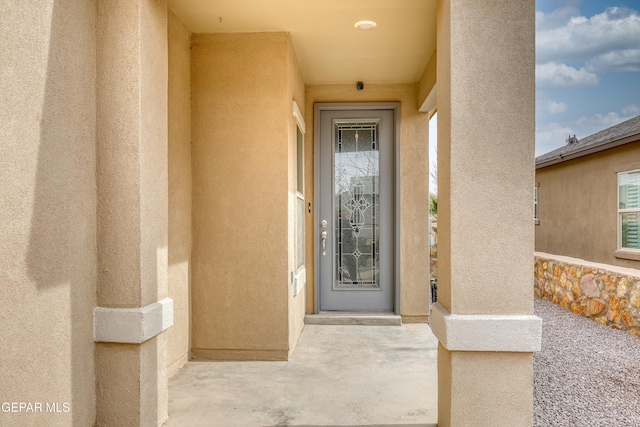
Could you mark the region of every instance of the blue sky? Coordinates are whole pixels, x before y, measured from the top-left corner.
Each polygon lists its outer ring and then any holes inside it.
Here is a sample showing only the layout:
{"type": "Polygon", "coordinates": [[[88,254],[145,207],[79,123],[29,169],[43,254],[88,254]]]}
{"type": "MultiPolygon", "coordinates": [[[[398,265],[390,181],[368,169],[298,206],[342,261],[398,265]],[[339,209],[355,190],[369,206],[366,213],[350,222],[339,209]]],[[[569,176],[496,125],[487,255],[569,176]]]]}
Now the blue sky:
{"type": "Polygon", "coordinates": [[[640,115],[640,0],[536,0],[536,156],[564,145],[568,136],[574,134],[580,139],[632,117],[640,115]]]}
{"type": "MultiPolygon", "coordinates": [[[[536,156],[543,154],[565,145],[569,135],[575,135],[580,139],[640,114],[640,0],[536,0],[536,156]]],[[[437,125],[432,119],[430,134],[430,164],[436,162],[437,125]]],[[[432,181],[431,191],[438,192],[432,181]]]]}

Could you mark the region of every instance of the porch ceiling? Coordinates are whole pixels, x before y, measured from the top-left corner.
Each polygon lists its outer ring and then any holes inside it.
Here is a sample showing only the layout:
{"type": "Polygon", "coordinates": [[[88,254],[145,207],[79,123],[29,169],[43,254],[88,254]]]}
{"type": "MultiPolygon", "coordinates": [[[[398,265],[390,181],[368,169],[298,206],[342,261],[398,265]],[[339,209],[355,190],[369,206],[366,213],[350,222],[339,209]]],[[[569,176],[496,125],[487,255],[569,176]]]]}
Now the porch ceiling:
{"type": "Polygon", "coordinates": [[[191,32],[198,33],[231,32],[263,32],[286,31],[291,34],[298,61],[305,83],[315,84],[353,83],[360,81],[367,83],[402,83],[417,82],[436,46],[436,0],[169,0],[169,7],[191,32]],[[375,29],[362,31],[354,28],[354,23],[363,20],[373,20],[378,24],[375,29]]]}

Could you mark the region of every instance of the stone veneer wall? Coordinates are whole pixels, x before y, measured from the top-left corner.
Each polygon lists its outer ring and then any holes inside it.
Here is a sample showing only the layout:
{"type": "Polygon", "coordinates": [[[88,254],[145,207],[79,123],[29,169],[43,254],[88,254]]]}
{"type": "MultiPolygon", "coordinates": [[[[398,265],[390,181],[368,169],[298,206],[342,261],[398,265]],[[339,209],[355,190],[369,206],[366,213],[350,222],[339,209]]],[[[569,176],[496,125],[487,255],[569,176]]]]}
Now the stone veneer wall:
{"type": "Polygon", "coordinates": [[[640,337],[640,270],[595,263],[579,259],[536,252],[534,271],[534,293],[536,297],[551,301],[575,313],[592,319],[604,325],[623,330],[640,337]]]}

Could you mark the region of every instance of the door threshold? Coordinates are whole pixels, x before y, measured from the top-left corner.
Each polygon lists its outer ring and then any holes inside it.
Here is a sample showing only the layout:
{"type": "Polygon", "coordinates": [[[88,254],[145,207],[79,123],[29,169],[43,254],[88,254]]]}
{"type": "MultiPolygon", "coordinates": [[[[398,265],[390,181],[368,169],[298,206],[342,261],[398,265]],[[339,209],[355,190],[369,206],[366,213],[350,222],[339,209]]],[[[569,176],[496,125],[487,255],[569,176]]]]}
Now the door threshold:
{"type": "Polygon", "coordinates": [[[390,312],[354,312],[332,311],[327,312],[323,311],[317,314],[311,314],[305,315],[304,321],[305,325],[351,325],[374,326],[402,326],[402,320],[401,316],[390,312]]]}

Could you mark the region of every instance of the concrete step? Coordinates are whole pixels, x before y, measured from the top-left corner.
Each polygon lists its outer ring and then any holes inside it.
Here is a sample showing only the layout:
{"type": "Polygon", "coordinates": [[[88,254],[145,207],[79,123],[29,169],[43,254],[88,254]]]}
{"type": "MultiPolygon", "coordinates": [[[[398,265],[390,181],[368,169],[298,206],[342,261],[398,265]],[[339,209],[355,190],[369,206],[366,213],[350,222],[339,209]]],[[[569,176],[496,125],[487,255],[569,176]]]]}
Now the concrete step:
{"type": "Polygon", "coordinates": [[[402,321],[401,316],[390,313],[377,313],[345,312],[321,312],[318,314],[305,315],[304,321],[306,325],[352,325],[375,326],[402,326],[402,321]]]}

